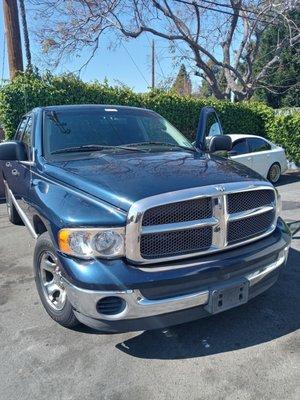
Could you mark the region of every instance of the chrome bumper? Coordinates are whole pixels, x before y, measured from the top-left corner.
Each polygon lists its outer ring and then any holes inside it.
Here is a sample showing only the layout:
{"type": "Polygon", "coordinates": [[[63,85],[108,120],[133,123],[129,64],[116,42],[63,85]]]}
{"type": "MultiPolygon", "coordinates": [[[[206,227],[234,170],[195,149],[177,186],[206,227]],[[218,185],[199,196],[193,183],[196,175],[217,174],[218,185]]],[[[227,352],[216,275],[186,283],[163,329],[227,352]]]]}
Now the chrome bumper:
{"type": "MultiPolygon", "coordinates": [[[[145,298],[139,290],[113,291],[95,291],[78,288],[70,283],[66,279],[62,278],[63,284],[67,291],[68,298],[75,310],[84,315],[92,318],[112,321],[141,318],[154,316],[205,305],[209,302],[210,290],[204,290],[191,294],[183,295],[161,300],[150,300],[145,298]],[[120,313],[112,315],[106,315],[98,313],[96,305],[101,298],[115,296],[125,299],[126,306],[120,313]]],[[[288,246],[280,252],[278,259],[274,262],[262,268],[248,274],[244,276],[249,282],[250,287],[253,286],[269,274],[284,264],[287,258],[288,252],[288,246]]]]}

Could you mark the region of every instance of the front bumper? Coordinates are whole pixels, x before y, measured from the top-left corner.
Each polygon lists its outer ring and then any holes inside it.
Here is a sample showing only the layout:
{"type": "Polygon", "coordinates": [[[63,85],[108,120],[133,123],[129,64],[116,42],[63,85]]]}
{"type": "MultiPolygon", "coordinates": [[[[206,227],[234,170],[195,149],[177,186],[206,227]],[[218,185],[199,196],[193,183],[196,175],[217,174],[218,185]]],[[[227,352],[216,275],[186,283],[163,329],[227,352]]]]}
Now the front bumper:
{"type": "MultiPolygon", "coordinates": [[[[68,297],[71,303],[75,309],[77,318],[87,325],[96,328],[108,331],[113,330],[131,330],[133,325],[137,329],[146,329],[144,323],[149,322],[148,318],[155,317],[157,321],[153,324],[150,323],[150,327],[165,326],[162,322],[165,319],[160,319],[160,315],[167,315],[181,311],[201,307],[204,314],[198,317],[209,315],[209,312],[205,312],[205,307],[209,302],[210,294],[214,288],[214,285],[210,288],[189,294],[164,299],[152,300],[146,299],[138,289],[123,291],[110,291],[106,292],[98,291],[93,291],[79,288],[64,280],[64,285],[67,291],[68,297]],[[100,300],[111,296],[115,296],[124,300],[126,305],[124,309],[119,313],[112,315],[108,315],[100,314],[97,310],[97,304],[100,300]],[[146,319],[146,321],[141,321],[141,319],[146,319]]],[[[285,264],[288,253],[288,247],[281,251],[277,260],[262,268],[254,271],[242,277],[249,282],[250,290],[250,298],[254,297],[270,287],[276,281],[278,274],[278,270],[285,264]],[[262,280],[264,285],[258,285],[262,280]],[[258,286],[264,290],[258,290],[258,286]]],[[[225,285],[234,284],[235,280],[228,280],[225,285]]],[[[175,317],[173,324],[183,322],[175,317]]]]}
{"type": "Polygon", "coordinates": [[[59,256],[64,272],[76,262],[80,267],[82,281],[75,282],[74,275],[64,273],[62,278],[68,294],[69,299],[74,308],[77,318],[86,325],[105,331],[126,331],[158,328],[181,323],[209,315],[207,307],[212,291],[217,287],[224,285],[233,285],[242,279],[249,284],[249,298],[254,297],[268,288],[276,281],[280,268],[285,264],[290,243],[290,236],[283,221],[279,220],[277,228],[269,237],[242,248],[186,263],[175,264],[171,269],[165,266],[143,269],[127,265],[123,261],[118,260],[127,274],[123,277],[117,274],[120,269],[112,262],[111,268],[101,266],[98,260],[88,263],[68,259],[60,254],[59,256]],[[97,305],[100,299],[113,296],[123,299],[125,306],[117,314],[109,315],[101,314],[97,305]],[[93,268],[96,261],[104,279],[98,283],[97,274],[92,284],[83,281],[91,280],[89,267],[93,268]]]}

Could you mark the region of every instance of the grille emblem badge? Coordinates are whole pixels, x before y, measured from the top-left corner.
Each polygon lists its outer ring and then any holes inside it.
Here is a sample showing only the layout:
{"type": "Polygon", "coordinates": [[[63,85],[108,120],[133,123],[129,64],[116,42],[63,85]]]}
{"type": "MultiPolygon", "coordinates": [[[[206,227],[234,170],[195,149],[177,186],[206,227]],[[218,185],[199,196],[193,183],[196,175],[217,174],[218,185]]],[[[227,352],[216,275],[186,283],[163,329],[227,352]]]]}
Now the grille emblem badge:
{"type": "Polygon", "coordinates": [[[225,187],[223,186],[217,186],[216,189],[221,192],[224,192],[225,191],[225,187]]]}

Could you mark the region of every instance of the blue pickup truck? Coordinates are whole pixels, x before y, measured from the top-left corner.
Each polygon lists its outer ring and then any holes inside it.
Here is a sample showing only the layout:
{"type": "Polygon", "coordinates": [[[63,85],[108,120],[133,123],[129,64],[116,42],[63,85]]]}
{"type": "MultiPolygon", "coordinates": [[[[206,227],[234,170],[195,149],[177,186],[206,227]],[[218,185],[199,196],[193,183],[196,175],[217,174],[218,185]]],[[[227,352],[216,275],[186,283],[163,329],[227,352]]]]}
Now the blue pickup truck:
{"type": "Polygon", "coordinates": [[[247,302],[273,285],[286,261],[291,238],[289,230],[280,216],[280,197],[271,184],[248,168],[218,155],[217,151],[230,151],[231,141],[227,135],[216,135],[206,141],[207,125],[213,116],[218,125],[219,119],[209,107],[202,110],[196,140],[193,144],[165,119],[153,111],[139,108],[104,105],[74,105],[35,108],[22,118],[13,141],[0,144],[1,174],[3,178],[9,220],[14,224],[24,224],[35,239],[34,268],[36,285],[42,304],[50,316],[61,325],[71,328],[80,323],[102,331],[113,332],[162,328],[218,313],[247,302]]]}

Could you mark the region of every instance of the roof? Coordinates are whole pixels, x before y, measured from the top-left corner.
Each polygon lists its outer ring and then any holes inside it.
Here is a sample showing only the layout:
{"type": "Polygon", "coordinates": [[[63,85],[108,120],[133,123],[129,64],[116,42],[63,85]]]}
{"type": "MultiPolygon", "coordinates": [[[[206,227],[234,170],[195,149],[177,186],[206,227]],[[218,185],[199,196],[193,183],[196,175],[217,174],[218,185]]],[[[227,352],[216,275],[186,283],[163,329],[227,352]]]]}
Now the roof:
{"type": "Polygon", "coordinates": [[[58,105],[46,106],[38,107],[35,109],[44,110],[56,111],[67,110],[73,110],[85,108],[97,108],[102,110],[103,109],[112,109],[112,108],[120,110],[141,110],[145,111],[154,112],[154,111],[145,108],[139,107],[124,106],[120,105],[106,104],[74,104],[72,105],[58,105]]]}
{"type": "Polygon", "coordinates": [[[230,134],[227,136],[230,136],[232,140],[233,141],[234,141],[245,138],[259,138],[269,141],[265,138],[257,135],[243,134],[230,134]]]}

